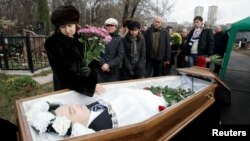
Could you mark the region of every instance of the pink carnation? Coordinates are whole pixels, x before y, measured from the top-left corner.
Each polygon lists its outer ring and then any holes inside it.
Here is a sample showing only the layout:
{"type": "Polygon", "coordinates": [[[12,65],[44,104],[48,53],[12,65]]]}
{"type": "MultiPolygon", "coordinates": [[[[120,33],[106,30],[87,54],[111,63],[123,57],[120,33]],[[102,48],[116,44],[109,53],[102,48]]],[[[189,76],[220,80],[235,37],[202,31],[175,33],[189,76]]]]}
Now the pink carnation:
{"type": "Polygon", "coordinates": [[[98,27],[92,26],[88,26],[90,27],[80,28],[82,29],[78,30],[78,34],[82,35],[81,36],[81,38],[79,41],[83,43],[85,47],[84,54],[84,61],[87,67],[93,60],[95,60],[99,61],[100,57],[100,53],[102,52],[104,52],[104,48],[106,44],[107,44],[111,41],[112,37],[110,36],[108,31],[106,29],[98,27]],[[99,53],[97,53],[98,51],[99,53]]]}

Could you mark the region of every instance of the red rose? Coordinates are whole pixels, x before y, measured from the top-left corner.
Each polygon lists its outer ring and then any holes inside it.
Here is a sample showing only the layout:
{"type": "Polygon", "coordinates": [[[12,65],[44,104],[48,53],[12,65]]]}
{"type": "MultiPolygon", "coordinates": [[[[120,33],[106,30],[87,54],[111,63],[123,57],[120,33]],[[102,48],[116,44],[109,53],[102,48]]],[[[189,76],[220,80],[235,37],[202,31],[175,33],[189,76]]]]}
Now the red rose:
{"type": "Polygon", "coordinates": [[[197,56],[196,61],[196,66],[202,67],[206,67],[206,62],[207,64],[206,59],[204,56],[197,56]]]}
{"type": "Polygon", "coordinates": [[[159,105],[158,108],[159,111],[163,111],[166,107],[161,105],[159,105]]]}
{"type": "Polygon", "coordinates": [[[159,93],[155,94],[160,97],[161,97],[161,94],[159,93]]]}
{"type": "Polygon", "coordinates": [[[148,87],[145,87],[142,89],[147,90],[148,90],[148,87]]]}

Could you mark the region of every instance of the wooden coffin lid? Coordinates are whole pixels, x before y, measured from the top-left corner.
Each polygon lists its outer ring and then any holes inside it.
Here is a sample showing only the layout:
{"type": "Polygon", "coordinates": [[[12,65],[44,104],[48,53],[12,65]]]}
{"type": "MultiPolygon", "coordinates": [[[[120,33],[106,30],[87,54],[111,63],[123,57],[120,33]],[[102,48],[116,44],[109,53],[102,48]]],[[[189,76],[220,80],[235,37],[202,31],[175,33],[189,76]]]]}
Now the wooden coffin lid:
{"type": "Polygon", "coordinates": [[[211,78],[217,81],[218,83],[229,91],[231,91],[231,90],[219,77],[208,68],[201,67],[195,66],[188,68],[180,68],[176,70],[181,74],[186,74],[190,75],[195,76],[206,78],[211,78]]]}

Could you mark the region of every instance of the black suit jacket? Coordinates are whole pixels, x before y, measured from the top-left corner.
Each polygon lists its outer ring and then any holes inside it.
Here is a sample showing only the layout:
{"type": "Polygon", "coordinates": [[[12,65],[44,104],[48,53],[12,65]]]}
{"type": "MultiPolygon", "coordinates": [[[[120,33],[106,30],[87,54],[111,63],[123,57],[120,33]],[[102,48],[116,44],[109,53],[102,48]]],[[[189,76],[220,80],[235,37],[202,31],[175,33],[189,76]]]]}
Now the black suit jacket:
{"type": "MultiPolygon", "coordinates": [[[[94,129],[92,130],[98,131],[112,128],[113,127],[111,118],[113,117],[108,113],[108,109],[106,107],[103,112],[92,121],[88,127],[89,128],[94,129]]],[[[86,106],[89,108],[89,109],[96,104],[98,104],[98,102],[94,102],[96,103],[93,103],[89,105],[86,106]]]]}

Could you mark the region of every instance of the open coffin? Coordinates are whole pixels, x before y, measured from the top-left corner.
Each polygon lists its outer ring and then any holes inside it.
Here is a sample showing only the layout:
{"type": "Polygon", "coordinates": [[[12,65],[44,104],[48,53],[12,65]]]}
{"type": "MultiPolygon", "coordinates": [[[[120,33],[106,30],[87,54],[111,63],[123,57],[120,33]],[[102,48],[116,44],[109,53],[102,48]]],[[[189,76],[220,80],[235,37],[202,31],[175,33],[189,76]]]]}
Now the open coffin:
{"type": "MultiPolygon", "coordinates": [[[[133,140],[144,141],[161,140],[168,140],[174,137],[179,132],[195,119],[215,102],[214,95],[215,89],[220,85],[229,89],[227,86],[212,73],[208,69],[196,67],[180,69],[177,70],[183,75],[177,76],[168,76],[126,81],[107,83],[103,83],[104,86],[107,92],[117,89],[127,88],[132,89],[142,89],[146,87],[157,86],[167,86],[172,88],[176,88],[180,87],[185,90],[192,89],[195,93],[191,95],[149,118],[141,122],[125,126],[112,129],[109,129],[91,134],[70,138],[66,138],[62,140],[80,141],[89,140],[93,141],[106,140],[127,140],[125,141],[133,140]]],[[[28,123],[26,117],[26,113],[32,102],[43,99],[52,98],[65,100],[68,103],[73,103],[77,102],[85,105],[96,101],[97,95],[91,98],[77,93],[73,91],[64,90],[38,96],[21,99],[16,101],[17,117],[19,130],[20,140],[25,141],[40,140],[44,140],[28,123]]],[[[56,138],[45,136],[46,140],[56,138]]]]}

